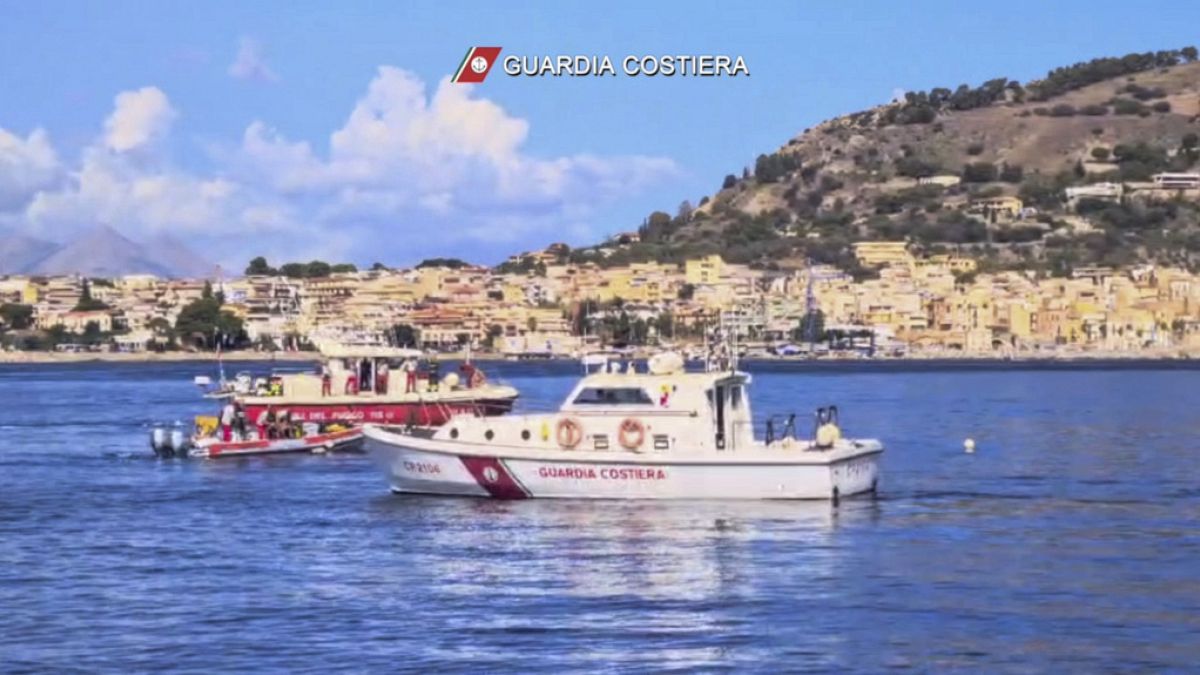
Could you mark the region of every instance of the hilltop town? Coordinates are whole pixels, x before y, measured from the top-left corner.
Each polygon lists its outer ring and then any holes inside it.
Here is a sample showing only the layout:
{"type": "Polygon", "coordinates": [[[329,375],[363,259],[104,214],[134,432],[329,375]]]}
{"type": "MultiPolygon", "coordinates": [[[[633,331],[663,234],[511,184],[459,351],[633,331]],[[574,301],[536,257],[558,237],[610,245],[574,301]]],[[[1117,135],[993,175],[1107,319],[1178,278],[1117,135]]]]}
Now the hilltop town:
{"type": "MultiPolygon", "coordinates": [[[[529,269],[504,271],[444,260],[409,269],[356,269],[316,263],[292,266],[292,274],[314,271],[316,276],[288,276],[277,270],[226,280],[170,280],[142,274],[108,279],[11,276],[0,281],[0,338],[8,350],[157,352],[231,350],[310,350],[325,342],[380,341],[448,351],[468,348],[516,357],[571,356],[591,347],[699,343],[706,327],[721,321],[738,329],[746,345],[763,353],[1022,357],[1084,355],[1173,356],[1200,353],[1200,279],[1186,270],[1146,265],[1120,271],[1101,267],[1079,267],[1066,276],[1040,276],[1030,272],[980,273],[972,259],[952,255],[916,256],[904,242],[875,242],[856,245],[857,264],[876,272],[875,278],[859,280],[833,266],[817,265],[791,272],[758,270],[711,255],[676,264],[638,263],[613,267],[565,262],[570,253],[563,244],[512,258],[510,265],[529,269]]],[[[630,243],[608,243],[614,253],[630,243]]]]}
{"type": "MultiPolygon", "coordinates": [[[[852,248],[859,242],[906,240],[918,255],[955,254],[975,259],[983,271],[1024,270],[1066,277],[1077,266],[1127,267],[1143,263],[1194,268],[1200,263],[1200,67],[1195,48],[1188,48],[1097,59],[1050,71],[1044,79],[1023,83],[1001,77],[979,84],[912,92],[882,106],[834,118],[809,128],[725,178],[713,195],[679,205],[678,211],[650,213],[639,230],[640,242],[615,257],[596,260],[604,264],[687,259],[718,252],[728,261],[769,269],[799,269],[812,261],[833,265],[861,277],[871,272],[858,267],[852,248]]],[[[575,260],[587,260],[587,249],[576,251],[575,260]]]]}

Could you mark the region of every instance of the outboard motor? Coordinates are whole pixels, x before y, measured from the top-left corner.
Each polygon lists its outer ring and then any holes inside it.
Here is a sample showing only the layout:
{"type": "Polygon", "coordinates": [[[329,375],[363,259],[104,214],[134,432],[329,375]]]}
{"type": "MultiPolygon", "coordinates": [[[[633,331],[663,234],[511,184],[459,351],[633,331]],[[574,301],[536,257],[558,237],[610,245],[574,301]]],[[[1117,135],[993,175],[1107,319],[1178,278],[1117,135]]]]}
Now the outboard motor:
{"type": "Polygon", "coordinates": [[[167,429],[160,425],[156,425],[151,429],[150,440],[151,446],[157,456],[163,457],[168,456],[172,453],[168,445],[169,439],[167,429]]]}
{"type": "Polygon", "coordinates": [[[173,452],[181,456],[186,455],[187,447],[187,438],[181,422],[176,422],[172,428],[169,435],[169,441],[173,452]]]}

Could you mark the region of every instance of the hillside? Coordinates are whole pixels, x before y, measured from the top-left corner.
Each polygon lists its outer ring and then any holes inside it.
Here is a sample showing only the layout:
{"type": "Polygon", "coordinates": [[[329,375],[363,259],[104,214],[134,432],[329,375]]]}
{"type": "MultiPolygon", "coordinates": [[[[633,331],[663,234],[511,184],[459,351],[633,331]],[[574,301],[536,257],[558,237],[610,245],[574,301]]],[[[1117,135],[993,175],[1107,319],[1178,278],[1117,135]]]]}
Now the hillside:
{"type": "MultiPolygon", "coordinates": [[[[980,85],[908,93],[904,100],[830,120],[800,133],[773,152],[758,157],[754,167],[727,176],[720,190],[693,209],[686,202],[675,216],[657,211],[638,230],[642,241],[607,251],[607,264],[650,259],[673,260],[718,251],[729,260],[769,267],[801,266],[809,258],[865,274],[851,255],[852,242],[907,239],[918,252],[955,252],[976,258],[984,269],[1015,268],[1061,273],[1083,264],[1127,265],[1146,260],[1195,267],[1200,261],[1200,189],[1162,190],[1151,181],[1156,173],[1200,171],[1200,65],[1194,48],[1090,61],[1051,71],[1044,79],[1023,84],[1000,77],[980,85]],[[1068,200],[1066,189],[1098,184],[1093,194],[1068,200]]],[[[600,258],[594,249],[573,252],[576,259],[600,258]]]]}

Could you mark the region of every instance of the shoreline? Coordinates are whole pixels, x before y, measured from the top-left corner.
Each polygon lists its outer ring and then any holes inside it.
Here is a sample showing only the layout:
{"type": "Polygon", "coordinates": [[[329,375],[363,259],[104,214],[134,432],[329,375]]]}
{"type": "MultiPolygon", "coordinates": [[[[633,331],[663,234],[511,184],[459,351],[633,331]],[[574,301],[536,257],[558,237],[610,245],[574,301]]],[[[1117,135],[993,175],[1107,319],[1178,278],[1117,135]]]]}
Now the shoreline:
{"type": "MultiPolygon", "coordinates": [[[[1187,362],[1200,359],[1200,353],[1174,349],[1131,352],[1112,351],[1062,352],[1047,351],[1006,355],[1002,354],[939,352],[918,352],[899,357],[889,356],[872,357],[840,355],[818,357],[758,355],[742,359],[749,362],[820,363],[893,363],[947,362],[1038,363],[1108,362],[1187,362]]],[[[0,352],[0,365],[30,365],[88,363],[127,363],[218,362],[218,355],[210,352],[189,352],[185,351],[128,353],[114,352],[61,353],[57,352],[0,352]]],[[[271,352],[238,351],[221,353],[220,360],[231,363],[249,362],[317,363],[320,359],[318,352],[271,352]]],[[[504,354],[476,353],[471,354],[472,360],[484,362],[509,361],[504,354]]],[[[524,363],[568,362],[577,360],[573,356],[510,361],[524,363]]],[[[465,352],[439,354],[439,359],[447,361],[464,360],[465,352]]],[[[642,354],[633,358],[642,359],[642,354]]]]}

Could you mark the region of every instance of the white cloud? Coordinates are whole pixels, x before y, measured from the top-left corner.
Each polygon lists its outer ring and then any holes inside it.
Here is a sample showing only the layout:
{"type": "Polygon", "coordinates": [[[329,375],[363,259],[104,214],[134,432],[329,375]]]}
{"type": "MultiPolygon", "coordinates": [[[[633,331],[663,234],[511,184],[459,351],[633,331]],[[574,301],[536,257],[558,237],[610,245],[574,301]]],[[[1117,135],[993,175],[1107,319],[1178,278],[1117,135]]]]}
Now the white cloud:
{"type": "Polygon", "coordinates": [[[40,190],[52,186],[59,177],[60,168],[57,155],[46,133],[41,129],[36,129],[25,139],[0,128],[0,213],[22,207],[40,190]]]}
{"type": "MultiPolygon", "coordinates": [[[[239,141],[210,152],[213,169],[204,175],[172,165],[162,153],[127,152],[164,138],[176,113],[164,93],[152,87],[120,94],[103,133],[55,188],[37,190],[21,216],[25,225],[43,235],[106,223],[136,238],[167,232],[184,235],[210,257],[235,266],[260,253],[278,260],[298,255],[401,263],[429,255],[455,255],[487,261],[498,260],[517,250],[588,232],[602,207],[679,174],[673,161],[657,157],[574,155],[536,158],[523,150],[531,126],[492,101],[475,97],[474,87],[440,82],[431,94],[419,77],[398,68],[383,66],[325,144],[291,140],[262,121],[248,125],[239,141]]],[[[35,148],[42,166],[58,164],[46,139],[36,134],[20,144],[35,148]]],[[[12,140],[0,136],[0,165],[12,140]]]]}
{"type": "Polygon", "coordinates": [[[425,210],[436,215],[472,215],[509,209],[529,215],[552,214],[570,206],[593,205],[613,199],[677,173],[677,166],[669,159],[637,156],[605,157],[582,155],[543,159],[524,154],[520,148],[529,134],[529,123],[511,115],[491,100],[472,98],[473,88],[443,79],[430,97],[417,76],[398,68],[383,66],[340,128],[330,135],[328,158],[322,160],[308,143],[290,141],[257,121],[244,133],[240,164],[282,191],[334,192],[337,198],[327,205],[330,218],[344,208],[360,217],[372,211],[379,216],[397,215],[409,209],[425,210]]]}
{"type": "Polygon", "coordinates": [[[243,37],[240,41],[238,51],[228,70],[229,75],[237,79],[265,82],[277,82],[279,79],[266,62],[260,42],[248,37],[243,37]]]}
{"type": "Polygon", "coordinates": [[[106,119],[104,141],[108,148],[117,152],[125,152],[146,145],[166,136],[177,114],[162,91],[155,87],[148,86],[134,91],[122,92],[116,96],[114,112],[106,119]]]}

